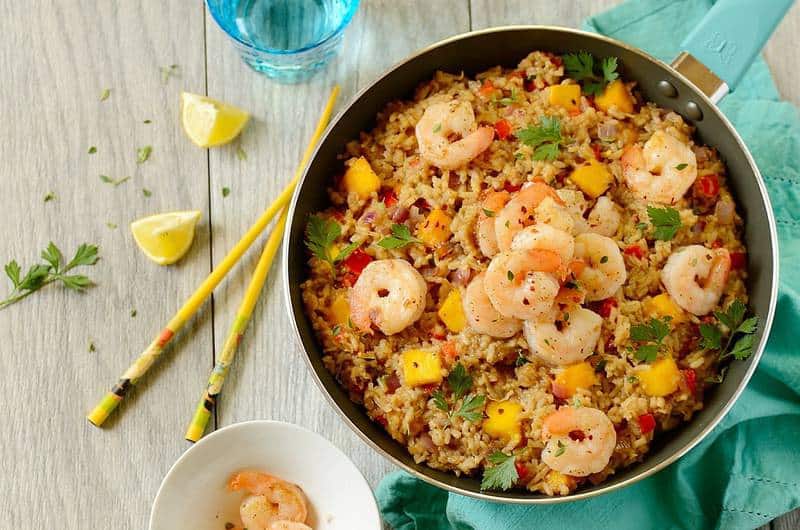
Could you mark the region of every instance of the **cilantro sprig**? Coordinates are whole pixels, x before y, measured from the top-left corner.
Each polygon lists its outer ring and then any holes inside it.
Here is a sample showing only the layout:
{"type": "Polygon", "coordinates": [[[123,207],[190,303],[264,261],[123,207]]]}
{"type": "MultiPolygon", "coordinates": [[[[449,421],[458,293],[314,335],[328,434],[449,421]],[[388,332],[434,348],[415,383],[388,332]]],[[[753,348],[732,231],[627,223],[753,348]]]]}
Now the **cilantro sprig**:
{"type": "Polygon", "coordinates": [[[387,249],[394,249],[401,248],[414,243],[420,243],[420,240],[412,236],[409,228],[403,224],[393,224],[391,227],[392,236],[387,237],[378,242],[378,246],[387,249]]]}
{"type": "Polygon", "coordinates": [[[334,242],[340,237],[342,233],[340,225],[334,221],[313,214],[309,219],[306,229],[306,238],[305,243],[307,247],[317,258],[330,264],[333,268],[348,257],[359,245],[359,243],[351,243],[339,250],[336,256],[331,256],[330,249],[334,242]]]}
{"type": "Polygon", "coordinates": [[[633,325],[630,329],[630,338],[640,344],[633,352],[634,356],[637,360],[649,363],[655,361],[660,350],[664,339],[669,333],[670,329],[669,322],[672,317],[665,317],[661,319],[651,318],[649,322],[633,325]]]}
{"type": "Polygon", "coordinates": [[[726,310],[713,312],[716,318],[728,331],[727,339],[723,345],[723,331],[719,326],[709,323],[700,324],[700,331],[702,339],[701,346],[706,349],[719,351],[719,360],[731,357],[737,360],[747,359],[752,353],[755,340],[755,335],[758,325],[758,316],[753,316],[745,319],[746,307],[742,300],[736,299],[730,304],[726,310]]]}
{"type": "Polygon", "coordinates": [[[462,363],[457,363],[448,375],[447,382],[448,386],[451,392],[451,401],[454,403],[463,398],[463,400],[458,408],[455,411],[442,390],[438,390],[431,395],[435,406],[441,410],[448,413],[448,418],[451,420],[456,417],[461,417],[468,421],[473,422],[478,421],[482,416],[483,409],[486,399],[486,395],[474,394],[466,395],[472,387],[473,380],[462,363]]]}
{"type": "Polygon", "coordinates": [[[676,209],[669,207],[659,208],[648,206],[647,211],[651,225],[654,227],[653,236],[656,240],[668,241],[673,239],[682,225],[679,213],[676,209]]]}
{"type": "Polygon", "coordinates": [[[517,138],[523,143],[534,148],[533,160],[555,160],[558,156],[561,145],[564,141],[561,132],[561,121],[556,117],[543,116],[538,126],[529,125],[527,128],[519,130],[516,134],[517,138]]]}
{"type": "Polygon", "coordinates": [[[617,79],[619,75],[616,71],[618,64],[618,59],[615,57],[608,57],[601,59],[598,64],[593,55],[585,51],[582,51],[577,53],[567,54],[562,57],[567,75],[581,84],[584,93],[591,95],[597,95],[601,93],[609,83],[617,79]]]}
{"type": "Polygon", "coordinates": [[[11,261],[5,265],[4,271],[14,287],[5,300],[0,301],[0,311],[5,308],[27,297],[50,283],[59,282],[66,288],[76,291],[83,291],[93,283],[86,275],[72,274],[66,274],[76,267],[94,265],[99,259],[97,246],[84,243],[79,246],[74,256],[64,265],[64,257],[61,250],[51,241],[46,249],[42,251],[41,256],[43,263],[33,265],[23,277],[22,270],[16,259],[11,261]]]}
{"type": "Polygon", "coordinates": [[[485,468],[480,488],[482,490],[507,490],[513,486],[520,477],[516,468],[516,456],[503,453],[498,451],[488,456],[487,460],[494,465],[489,468],[485,468]]]}

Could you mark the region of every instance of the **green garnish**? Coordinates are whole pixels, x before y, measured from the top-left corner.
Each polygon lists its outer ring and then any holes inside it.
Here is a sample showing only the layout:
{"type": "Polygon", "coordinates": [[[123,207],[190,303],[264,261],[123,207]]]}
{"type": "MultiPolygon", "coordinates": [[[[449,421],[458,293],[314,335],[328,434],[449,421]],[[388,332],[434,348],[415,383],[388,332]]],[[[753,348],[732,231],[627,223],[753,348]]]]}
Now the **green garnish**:
{"type": "Polygon", "coordinates": [[[116,187],[120,185],[130,179],[130,176],[123,177],[119,179],[114,179],[106,175],[100,175],[99,177],[102,182],[109,184],[111,184],[116,187]]]}
{"type": "Polygon", "coordinates": [[[90,154],[94,154],[98,151],[97,150],[96,146],[90,146],[87,151],[89,155],[90,154]]]}
{"type": "Polygon", "coordinates": [[[495,216],[496,215],[494,211],[483,208],[483,212],[485,216],[490,218],[495,216]]]}
{"type": "Polygon", "coordinates": [[[507,273],[507,277],[509,281],[513,281],[515,276],[514,277],[514,273],[512,271],[508,270],[507,273]]]}
{"type": "Polygon", "coordinates": [[[479,420],[482,416],[482,409],[485,403],[486,396],[475,394],[466,395],[473,385],[473,380],[462,363],[458,363],[453,368],[447,378],[447,383],[452,395],[452,401],[455,402],[464,397],[459,409],[452,412],[450,404],[442,391],[438,390],[432,394],[434,405],[438,408],[448,413],[448,417],[451,421],[454,417],[461,417],[468,421],[473,422],[479,420]]]}
{"type": "Polygon", "coordinates": [[[309,220],[306,230],[306,236],[305,245],[317,258],[330,264],[332,268],[345,259],[360,245],[357,243],[351,243],[339,251],[335,257],[330,256],[329,249],[334,242],[341,236],[341,228],[339,224],[334,221],[325,219],[316,215],[312,215],[309,220]]]}
{"type": "Polygon", "coordinates": [[[662,208],[657,208],[648,206],[647,210],[650,221],[654,228],[653,236],[658,240],[667,241],[673,239],[681,225],[680,215],[676,209],[668,207],[662,208]]]}
{"type": "Polygon", "coordinates": [[[442,125],[441,127],[441,123],[437,123],[433,128],[432,131],[433,133],[437,133],[441,131],[442,125]]]}
{"type": "Polygon", "coordinates": [[[512,455],[507,455],[498,451],[488,456],[487,460],[495,466],[489,468],[485,468],[480,488],[482,490],[506,490],[510,488],[515,484],[519,477],[515,464],[516,457],[512,455]]]}
{"type": "Polygon", "coordinates": [[[152,146],[148,145],[141,148],[137,149],[137,163],[140,164],[146,162],[149,158],[152,152],[152,146]]]}
{"type": "Polygon", "coordinates": [[[449,412],[449,405],[447,402],[443,392],[441,390],[437,390],[432,394],[432,398],[435,406],[442,411],[449,412]]]}
{"type": "Polygon", "coordinates": [[[676,166],[675,167],[676,170],[681,171],[687,167],[689,165],[686,163],[681,163],[676,166]]]}
{"type": "Polygon", "coordinates": [[[520,160],[524,158],[524,154],[521,152],[515,152],[514,155],[515,159],[520,160]]]}
{"type": "Polygon", "coordinates": [[[45,203],[56,199],[56,196],[54,192],[49,192],[44,196],[43,200],[45,203]]]}
{"type": "Polygon", "coordinates": [[[529,125],[527,128],[517,131],[516,135],[519,140],[530,147],[534,148],[533,160],[555,160],[559,153],[560,145],[564,140],[561,134],[561,124],[559,119],[555,117],[542,116],[539,126],[529,125]]]}
{"type": "Polygon", "coordinates": [[[100,97],[100,101],[104,101],[108,99],[111,93],[111,89],[107,88],[106,88],[102,90],[100,97]]]}
{"type": "Polygon", "coordinates": [[[607,255],[606,257],[605,255],[601,257],[600,262],[602,264],[603,264],[607,263],[609,259],[607,255]]]}
{"type": "Polygon", "coordinates": [[[618,78],[618,74],[616,71],[618,65],[618,61],[616,57],[608,57],[604,58],[600,61],[599,65],[595,64],[595,59],[593,55],[585,51],[576,53],[563,55],[564,64],[567,75],[581,84],[584,93],[592,95],[598,95],[604,90],[605,86],[618,78]]]}
{"type": "Polygon", "coordinates": [[[152,191],[146,188],[142,188],[142,192],[144,196],[149,198],[150,197],[152,196],[152,191]]]}
{"type": "Polygon", "coordinates": [[[162,84],[166,84],[170,78],[170,77],[179,75],[179,65],[174,64],[167,66],[163,66],[159,68],[161,75],[162,84]]]}
{"type": "Polygon", "coordinates": [[[664,339],[669,333],[670,328],[669,323],[671,317],[665,317],[661,319],[652,318],[648,323],[633,325],[630,329],[630,338],[640,344],[634,352],[634,356],[637,360],[649,363],[655,361],[664,339]]]}
{"type": "Polygon", "coordinates": [[[720,369],[719,373],[713,376],[706,377],[704,380],[706,383],[710,383],[719,384],[723,381],[728,369],[728,366],[725,366],[720,369]]]}
{"type": "Polygon", "coordinates": [[[247,154],[244,149],[240,146],[236,149],[236,154],[239,160],[243,161],[247,160],[247,154]]]}
{"type": "Polygon", "coordinates": [[[605,359],[601,359],[594,368],[595,373],[603,373],[605,372],[605,368],[607,364],[607,360],[605,359]]]}
{"type": "Polygon", "coordinates": [[[557,443],[557,450],[553,456],[558,457],[564,454],[566,449],[566,445],[560,440],[558,440],[557,443]]]}
{"type": "Polygon", "coordinates": [[[486,397],[485,395],[474,395],[470,395],[465,397],[458,411],[453,414],[454,417],[463,417],[466,421],[474,422],[480,419],[483,415],[482,411],[486,397]]]}
{"type": "Polygon", "coordinates": [[[148,119],[146,119],[142,122],[145,124],[151,124],[152,122],[152,120],[148,119]]]}
{"type": "Polygon", "coordinates": [[[221,191],[223,198],[228,196],[230,193],[230,188],[228,187],[223,187],[221,191]]]}
{"type": "Polygon", "coordinates": [[[519,367],[529,363],[532,362],[524,356],[521,352],[518,352],[518,355],[516,360],[515,361],[515,367],[519,367]]]}
{"type": "Polygon", "coordinates": [[[136,309],[132,309],[130,312],[131,319],[136,317],[138,313],[136,309]]]}
{"type": "Polygon", "coordinates": [[[410,230],[406,225],[400,224],[393,224],[391,227],[392,236],[385,238],[378,242],[378,245],[386,249],[395,249],[404,247],[410,244],[422,242],[420,240],[412,236],[410,230]]]}
{"type": "Polygon", "coordinates": [[[516,89],[512,88],[510,97],[497,98],[496,96],[493,96],[490,101],[493,103],[498,104],[498,103],[504,106],[509,106],[518,101],[518,95],[516,89]]]}
{"type": "Polygon", "coordinates": [[[638,382],[638,377],[631,375],[626,378],[627,382],[631,384],[634,384],[638,382]]]}
{"type": "Polygon", "coordinates": [[[117,228],[119,226],[115,223],[111,222],[107,222],[105,223],[108,228],[113,230],[117,228]]]}
{"type": "Polygon", "coordinates": [[[463,364],[459,362],[453,368],[447,378],[447,383],[453,394],[454,399],[459,399],[471,388],[473,381],[472,377],[468,373],[463,364]]]}
{"type": "Polygon", "coordinates": [[[74,256],[70,261],[63,265],[63,255],[53,242],[50,242],[47,248],[40,254],[45,263],[33,265],[24,276],[21,276],[21,268],[15,259],[5,265],[5,272],[14,287],[5,300],[0,301],[0,310],[5,308],[23,299],[47,285],[58,281],[66,288],[77,291],[82,291],[92,284],[90,279],[83,275],[68,275],[67,273],[76,267],[94,265],[98,260],[98,246],[85,244],[79,246],[74,256]]]}
{"type": "Polygon", "coordinates": [[[91,354],[92,353],[96,352],[96,347],[93,341],[90,340],[88,346],[88,350],[91,354]]]}
{"type": "Polygon", "coordinates": [[[712,350],[718,350],[720,359],[731,357],[740,360],[748,358],[752,353],[759,318],[755,316],[745,319],[746,305],[737,298],[728,307],[725,311],[715,311],[714,314],[718,321],[726,327],[729,334],[727,340],[723,347],[722,341],[723,331],[716,325],[707,323],[701,324],[700,331],[702,338],[701,347],[712,350]]]}

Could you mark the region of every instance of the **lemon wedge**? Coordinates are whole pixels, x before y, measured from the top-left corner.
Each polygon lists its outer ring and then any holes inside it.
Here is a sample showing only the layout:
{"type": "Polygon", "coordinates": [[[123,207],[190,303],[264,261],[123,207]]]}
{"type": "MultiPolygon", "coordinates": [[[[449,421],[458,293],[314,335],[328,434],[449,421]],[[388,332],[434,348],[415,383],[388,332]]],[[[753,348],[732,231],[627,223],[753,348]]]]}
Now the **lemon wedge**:
{"type": "Polygon", "coordinates": [[[183,92],[181,96],[181,118],[184,131],[195,144],[204,148],[222,145],[228,143],[238,136],[249,119],[249,114],[241,109],[207,97],[191,93],[183,92]]]}
{"type": "Polygon", "coordinates": [[[161,265],[169,265],[174,263],[184,256],[191,246],[195,235],[195,227],[201,216],[201,211],[180,211],[153,215],[139,219],[131,223],[130,227],[136,243],[149,259],[161,265]]]}

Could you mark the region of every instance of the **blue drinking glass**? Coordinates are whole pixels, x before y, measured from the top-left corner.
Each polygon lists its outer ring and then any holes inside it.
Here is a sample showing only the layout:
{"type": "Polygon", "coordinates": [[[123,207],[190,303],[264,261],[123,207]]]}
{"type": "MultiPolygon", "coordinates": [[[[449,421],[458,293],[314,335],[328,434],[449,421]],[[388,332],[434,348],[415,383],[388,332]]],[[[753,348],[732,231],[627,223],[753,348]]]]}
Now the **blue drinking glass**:
{"type": "Polygon", "coordinates": [[[283,83],[296,83],[308,79],[327,64],[336,54],[341,45],[343,32],[357,10],[359,0],[206,0],[209,11],[216,22],[231,38],[246,64],[255,70],[283,83]]]}

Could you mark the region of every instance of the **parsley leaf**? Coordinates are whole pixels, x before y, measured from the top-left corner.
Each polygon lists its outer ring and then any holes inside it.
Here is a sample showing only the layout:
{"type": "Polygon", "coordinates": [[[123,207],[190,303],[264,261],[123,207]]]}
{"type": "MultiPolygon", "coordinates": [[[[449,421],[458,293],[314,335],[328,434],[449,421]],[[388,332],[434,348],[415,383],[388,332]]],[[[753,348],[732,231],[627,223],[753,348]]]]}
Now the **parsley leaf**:
{"type": "Polygon", "coordinates": [[[432,397],[434,404],[438,409],[448,412],[449,410],[449,405],[446,400],[442,391],[437,389],[432,395],[432,397]]]}
{"type": "Polygon", "coordinates": [[[532,362],[526,358],[521,352],[519,352],[516,360],[515,361],[515,367],[519,367],[529,363],[532,362]]]}
{"type": "Polygon", "coordinates": [[[681,163],[677,165],[676,164],[675,168],[677,171],[681,171],[687,167],[689,165],[686,163],[681,163]]]}
{"type": "Polygon", "coordinates": [[[393,224],[391,227],[392,236],[385,238],[378,242],[378,245],[386,249],[393,249],[402,248],[410,244],[419,243],[420,240],[412,236],[409,228],[403,224],[393,224]]]}
{"type": "Polygon", "coordinates": [[[738,327],[742,322],[746,310],[746,306],[739,299],[735,299],[724,312],[715,311],[714,314],[718,320],[732,331],[738,328],[738,327]]]}
{"type": "Polygon", "coordinates": [[[736,299],[723,311],[713,312],[718,321],[726,327],[729,333],[728,338],[723,347],[721,339],[724,333],[718,326],[711,324],[702,324],[700,330],[704,340],[702,346],[707,348],[706,334],[716,337],[716,348],[720,353],[718,358],[722,359],[732,357],[737,360],[747,359],[752,353],[755,342],[755,334],[757,330],[759,318],[755,316],[745,319],[746,307],[742,300],[736,299]]]}
{"type": "Polygon", "coordinates": [[[142,188],[142,192],[144,196],[148,198],[152,196],[152,191],[146,188],[142,188]]]}
{"type": "Polygon", "coordinates": [[[341,227],[335,221],[326,219],[320,216],[312,215],[309,219],[306,229],[306,236],[305,245],[317,258],[328,263],[333,267],[346,258],[359,246],[359,243],[351,243],[339,251],[336,256],[331,256],[329,250],[331,246],[341,235],[341,227]]]}
{"type": "Polygon", "coordinates": [[[32,265],[25,276],[21,278],[21,268],[15,259],[11,261],[4,268],[6,274],[11,281],[13,288],[5,300],[0,301],[0,309],[4,309],[12,304],[21,300],[48,284],[59,281],[65,287],[72,290],[81,291],[91,285],[91,280],[84,275],[66,274],[74,268],[80,266],[94,265],[98,260],[98,248],[93,245],[84,244],[80,245],[74,256],[66,265],[62,265],[64,257],[61,251],[54,243],[50,242],[46,249],[42,251],[41,256],[45,263],[32,265]]]}
{"type": "Polygon", "coordinates": [[[641,343],[634,352],[634,356],[637,360],[649,363],[655,361],[660,350],[663,340],[669,333],[670,329],[669,325],[670,317],[665,317],[662,319],[651,318],[649,322],[642,324],[637,324],[630,327],[630,338],[635,341],[641,343]]]}
{"type": "Polygon", "coordinates": [[[726,355],[732,356],[737,360],[743,360],[747,358],[751,355],[755,341],[755,334],[746,334],[739,337],[726,355]]]}
{"type": "Polygon", "coordinates": [[[702,337],[701,347],[711,350],[719,350],[721,346],[722,333],[717,326],[710,324],[704,323],[700,325],[699,331],[702,337]]]}
{"type": "Polygon", "coordinates": [[[473,380],[462,363],[458,362],[453,368],[447,378],[448,385],[452,392],[455,400],[459,400],[472,386],[473,380]]]}
{"type": "Polygon", "coordinates": [[[637,360],[645,362],[650,363],[654,362],[657,358],[659,348],[659,344],[647,344],[639,346],[635,351],[634,355],[637,360]]]}
{"type": "Polygon", "coordinates": [[[474,422],[478,420],[482,417],[482,409],[484,405],[486,397],[485,395],[468,395],[463,401],[458,411],[455,412],[453,416],[457,417],[459,416],[470,422],[474,422]]]}
{"type": "Polygon", "coordinates": [[[516,135],[522,143],[534,148],[533,160],[555,160],[558,156],[560,147],[564,140],[561,134],[561,123],[558,117],[541,116],[539,126],[529,125],[527,128],[517,131],[516,135]]]}
{"type": "Polygon", "coordinates": [[[44,196],[43,200],[45,203],[56,199],[56,194],[53,192],[49,192],[44,196]]]}
{"type": "Polygon", "coordinates": [[[679,212],[673,208],[668,207],[662,208],[657,208],[648,206],[647,211],[650,218],[650,221],[654,228],[654,237],[659,240],[668,241],[674,238],[678,230],[682,226],[680,218],[679,212]]]}
{"type": "Polygon", "coordinates": [[[599,72],[595,60],[594,56],[586,51],[582,51],[577,53],[567,54],[563,56],[563,60],[566,72],[568,76],[582,84],[584,94],[589,94],[598,95],[604,90],[605,86],[618,78],[618,74],[616,70],[618,66],[618,59],[615,57],[607,57],[601,60],[599,64],[599,72]]]}
{"type": "Polygon", "coordinates": [[[507,455],[501,452],[495,452],[487,457],[487,460],[495,466],[485,469],[481,483],[480,490],[506,490],[512,487],[519,477],[515,464],[516,457],[512,455],[507,455]]]}
{"type": "Polygon", "coordinates": [[[230,193],[230,188],[228,187],[223,187],[221,191],[222,195],[223,198],[227,197],[230,193]]]}

